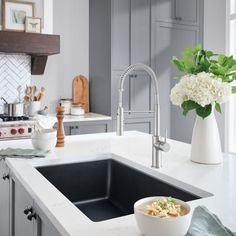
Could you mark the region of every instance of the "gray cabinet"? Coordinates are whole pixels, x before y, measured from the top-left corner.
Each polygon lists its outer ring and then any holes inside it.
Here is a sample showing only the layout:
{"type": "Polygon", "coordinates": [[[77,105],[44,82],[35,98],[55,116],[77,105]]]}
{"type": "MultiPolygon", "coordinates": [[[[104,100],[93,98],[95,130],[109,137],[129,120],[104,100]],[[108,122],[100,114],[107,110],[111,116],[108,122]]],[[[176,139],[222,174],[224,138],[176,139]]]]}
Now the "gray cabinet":
{"type": "Polygon", "coordinates": [[[13,189],[14,187],[13,210],[13,219],[14,217],[13,224],[14,234],[12,235],[23,236],[35,236],[34,233],[34,226],[36,222],[35,218],[31,221],[27,219],[27,215],[23,212],[27,208],[32,208],[33,210],[33,200],[31,197],[19,183],[14,182],[13,189]]]}
{"type": "Polygon", "coordinates": [[[155,58],[154,65],[158,78],[160,90],[161,116],[161,123],[162,121],[161,130],[163,135],[165,131],[164,129],[167,128],[169,132],[171,138],[187,142],[187,141],[191,140],[191,132],[193,125],[193,118],[189,114],[186,118],[180,114],[181,112],[179,108],[171,105],[169,97],[170,91],[174,84],[179,81],[172,79],[180,73],[174,68],[176,67],[170,65],[170,62],[173,55],[180,56],[180,52],[181,52],[187,47],[194,47],[197,43],[201,42],[199,27],[188,26],[161,22],[155,22],[155,34],[154,36],[155,40],[153,46],[153,58],[155,58]]]}
{"type": "MultiPolygon", "coordinates": [[[[130,27],[131,29],[130,22],[130,16],[131,4],[130,0],[113,0],[112,3],[112,16],[110,20],[112,20],[112,28],[111,35],[108,35],[109,39],[109,40],[112,44],[112,69],[115,70],[122,70],[128,66],[129,66],[130,62],[130,27]]],[[[95,0],[90,1],[93,5],[93,1],[97,1],[95,0]]],[[[109,14],[109,12],[106,13],[109,14]]],[[[100,18],[100,16],[97,17],[100,18]]],[[[93,16],[92,19],[93,21],[93,16]]]]}
{"type": "Polygon", "coordinates": [[[33,199],[21,184],[19,181],[14,178],[12,188],[13,186],[12,209],[13,220],[12,222],[13,236],[51,236],[61,236],[56,229],[39,206],[35,203],[33,199]],[[28,212],[25,211],[28,209],[28,212]]]}
{"type": "Polygon", "coordinates": [[[156,21],[160,21],[172,23],[184,24],[195,25],[199,25],[201,20],[201,13],[203,13],[199,10],[202,8],[201,4],[203,4],[203,0],[152,0],[153,8],[153,15],[156,21]]]}
{"type": "Polygon", "coordinates": [[[111,33],[111,61],[112,63],[110,68],[112,71],[117,70],[123,70],[131,64],[135,63],[139,63],[150,64],[150,0],[112,0],[111,33]]]}
{"type": "Polygon", "coordinates": [[[37,236],[59,236],[61,235],[56,229],[50,221],[46,215],[36,203],[34,203],[34,209],[36,213],[37,211],[37,228],[36,233],[37,231],[37,236]]]}
{"type": "Polygon", "coordinates": [[[9,171],[4,161],[0,161],[0,235],[7,236],[11,235],[10,234],[10,188],[9,171]]]}
{"type": "MultiPolygon", "coordinates": [[[[176,72],[170,62],[172,56],[182,51],[187,47],[193,47],[197,43],[202,42],[203,24],[203,0],[99,0],[90,0],[90,57],[89,62],[91,105],[91,111],[108,115],[116,119],[116,115],[118,103],[118,98],[119,78],[123,70],[129,65],[135,63],[143,63],[152,67],[158,75],[161,105],[162,135],[166,127],[172,134],[170,124],[173,122],[170,117],[173,112],[169,100],[170,89],[173,85],[172,78],[176,72]]],[[[153,100],[152,96],[153,92],[150,79],[147,74],[137,71],[127,78],[124,88],[123,101],[125,110],[152,110],[153,100]]],[[[135,127],[144,131],[143,125],[140,124],[140,129],[136,119],[148,119],[154,116],[151,114],[139,113],[133,114],[127,113],[125,117],[130,127],[135,127]],[[131,125],[134,120],[133,126],[131,125]]],[[[183,124],[179,120],[176,126],[183,124]]],[[[113,123],[113,131],[115,127],[116,120],[113,123]]],[[[173,137],[177,137],[175,133],[173,137]]]]}
{"type": "Polygon", "coordinates": [[[65,136],[66,135],[76,135],[85,134],[100,133],[104,133],[112,131],[112,124],[111,120],[100,120],[98,121],[90,121],[76,122],[64,123],[65,136]]]}
{"type": "MultiPolygon", "coordinates": [[[[90,77],[91,111],[108,115],[116,119],[117,108],[118,104],[118,92],[120,76],[124,69],[131,64],[136,63],[143,63],[151,66],[151,30],[150,26],[151,18],[151,0],[114,0],[110,1],[102,0],[98,2],[97,0],[90,0],[90,56],[89,67],[90,77]]],[[[150,90],[151,86],[149,77],[137,71],[128,77],[125,83],[123,96],[124,108],[127,110],[149,110],[151,101],[151,95],[150,90]]],[[[150,117],[150,114],[138,114],[125,114],[126,118],[146,117],[150,117]]]]}

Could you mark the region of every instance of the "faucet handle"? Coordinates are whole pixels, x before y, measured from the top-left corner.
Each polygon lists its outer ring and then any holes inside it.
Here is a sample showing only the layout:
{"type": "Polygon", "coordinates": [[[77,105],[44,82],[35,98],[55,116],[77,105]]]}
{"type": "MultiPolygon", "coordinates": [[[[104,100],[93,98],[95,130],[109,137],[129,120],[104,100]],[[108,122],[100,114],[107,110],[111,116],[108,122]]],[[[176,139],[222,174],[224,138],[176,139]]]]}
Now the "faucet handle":
{"type": "Polygon", "coordinates": [[[166,127],[165,131],[165,135],[164,140],[162,143],[161,141],[160,148],[163,152],[168,152],[170,150],[170,146],[167,142],[167,135],[168,131],[166,127]]]}
{"type": "Polygon", "coordinates": [[[166,142],[160,142],[159,147],[160,150],[164,152],[168,152],[170,149],[170,145],[166,142]]]}

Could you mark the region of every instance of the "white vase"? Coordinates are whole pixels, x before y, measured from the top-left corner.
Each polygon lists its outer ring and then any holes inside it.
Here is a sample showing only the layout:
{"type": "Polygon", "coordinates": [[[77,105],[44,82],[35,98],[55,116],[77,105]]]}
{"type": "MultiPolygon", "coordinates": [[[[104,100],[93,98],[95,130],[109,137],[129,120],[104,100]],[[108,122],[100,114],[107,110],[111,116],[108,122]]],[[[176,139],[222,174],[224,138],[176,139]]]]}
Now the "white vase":
{"type": "Polygon", "coordinates": [[[195,124],[193,130],[192,138],[191,155],[191,160],[198,163],[205,164],[220,164],[222,161],[222,156],[221,145],[218,127],[217,124],[214,113],[212,112],[210,116],[209,116],[204,119],[198,116],[196,118],[195,124]]]}

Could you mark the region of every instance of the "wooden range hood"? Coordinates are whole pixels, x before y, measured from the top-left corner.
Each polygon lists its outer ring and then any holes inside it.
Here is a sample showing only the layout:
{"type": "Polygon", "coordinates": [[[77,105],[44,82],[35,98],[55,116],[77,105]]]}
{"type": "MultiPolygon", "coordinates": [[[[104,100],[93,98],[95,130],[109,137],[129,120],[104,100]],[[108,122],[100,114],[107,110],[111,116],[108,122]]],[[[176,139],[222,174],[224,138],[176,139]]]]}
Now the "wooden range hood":
{"type": "Polygon", "coordinates": [[[58,54],[60,53],[60,37],[61,36],[57,35],[37,34],[21,32],[0,31],[0,52],[7,53],[22,53],[27,54],[31,56],[31,75],[39,75],[43,74],[46,66],[48,56],[58,54]]]}

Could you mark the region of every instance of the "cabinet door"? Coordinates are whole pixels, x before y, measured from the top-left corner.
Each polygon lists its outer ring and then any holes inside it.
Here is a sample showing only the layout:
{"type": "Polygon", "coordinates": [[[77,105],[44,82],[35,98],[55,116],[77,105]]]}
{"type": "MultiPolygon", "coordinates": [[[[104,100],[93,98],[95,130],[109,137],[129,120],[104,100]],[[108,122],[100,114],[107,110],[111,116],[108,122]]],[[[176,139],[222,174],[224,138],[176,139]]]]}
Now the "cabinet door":
{"type": "Polygon", "coordinates": [[[172,23],[183,24],[195,25],[199,25],[200,16],[199,15],[202,9],[203,12],[203,4],[199,4],[204,2],[202,1],[204,0],[163,0],[165,1],[159,0],[152,0],[152,11],[154,19],[154,21],[159,21],[172,23]]]}
{"type": "Polygon", "coordinates": [[[0,235],[7,236],[11,235],[10,234],[10,183],[8,178],[5,177],[9,174],[9,171],[6,166],[4,161],[0,161],[0,235]]]}
{"type": "Polygon", "coordinates": [[[176,0],[176,3],[175,16],[177,20],[181,21],[181,23],[194,24],[198,24],[199,22],[199,5],[200,1],[198,0],[176,0]]]}
{"type": "Polygon", "coordinates": [[[180,53],[187,47],[194,47],[200,41],[199,34],[199,28],[195,27],[157,22],[155,25],[155,35],[153,53],[153,58],[155,58],[155,68],[158,79],[159,85],[161,114],[161,132],[163,136],[165,132],[166,127],[171,134],[171,138],[185,142],[189,142],[191,138],[192,129],[194,121],[193,117],[190,114],[186,117],[183,116],[179,107],[173,106],[171,105],[169,95],[170,97],[170,91],[174,84],[179,81],[173,79],[175,76],[180,74],[171,63],[172,56],[180,56],[180,53]]]}
{"type": "Polygon", "coordinates": [[[130,0],[113,0],[112,11],[112,69],[115,70],[124,70],[130,63],[130,0]]]}
{"type": "Polygon", "coordinates": [[[131,64],[138,63],[143,63],[147,65],[150,65],[150,0],[131,0],[131,64]]]}
{"type": "MultiPolygon", "coordinates": [[[[147,73],[143,72],[137,72],[139,73],[135,73],[131,80],[131,110],[136,111],[147,111],[154,110],[153,101],[153,87],[151,79],[147,73]]],[[[149,113],[145,112],[143,113],[134,113],[134,117],[153,117],[154,115],[153,113],[149,113]]]]}
{"type": "Polygon", "coordinates": [[[33,201],[31,197],[19,183],[14,182],[13,186],[14,190],[14,197],[13,208],[14,214],[13,212],[14,221],[13,219],[14,224],[13,229],[14,227],[14,236],[33,236],[34,234],[34,225],[35,221],[34,219],[31,221],[27,219],[27,215],[24,214],[24,210],[29,207],[33,207],[33,201]]]}
{"type": "Polygon", "coordinates": [[[37,211],[37,219],[36,230],[36,235],[39,236],[59,236],[61,235],[50,221],[42,210],[35,204],[34,205],[34,209],[36,213],[37,211]]]}
{"type": "Polygon", "coordinates": [[[70,125],[70,129],[69,127],[70,131],[70,135],[79,135],[80,133],[79,132],[79,128],[78,124],[75,123],[74,125],[70,125]]]}
{"type": "Polygon", "coordinates": [[[156,20],[161,21],[169,22],[174,20],[175,16],[175,8],[176,0],[152,0],[152,6],[153,14],[152,14],[154,18],[153,20],[156,21],[156,20]]]}
{"type": "Polygon", "coordinates": [[[79,134],[86,134],[99,133],[103,133],[110,132],[111,130],[111,121],[109,120],[105,121],[96,121],[80,122],[79,125],[79,134]]]}

